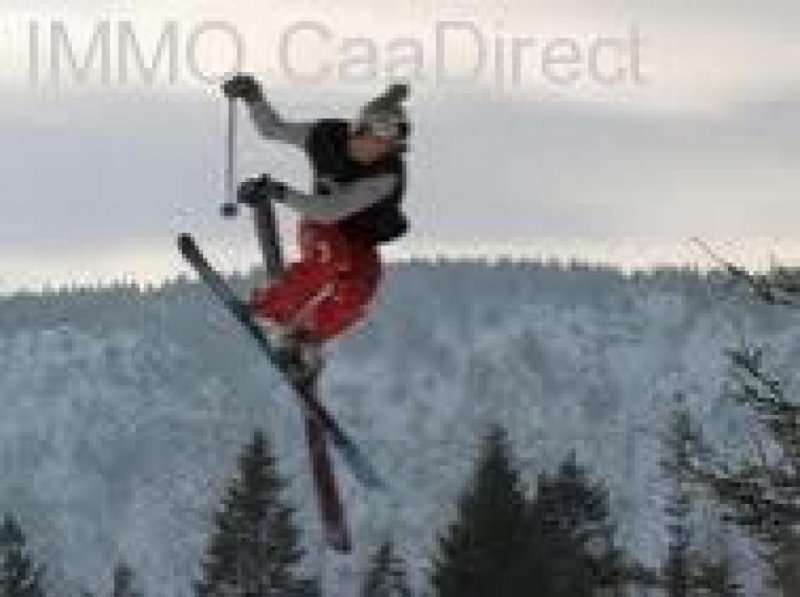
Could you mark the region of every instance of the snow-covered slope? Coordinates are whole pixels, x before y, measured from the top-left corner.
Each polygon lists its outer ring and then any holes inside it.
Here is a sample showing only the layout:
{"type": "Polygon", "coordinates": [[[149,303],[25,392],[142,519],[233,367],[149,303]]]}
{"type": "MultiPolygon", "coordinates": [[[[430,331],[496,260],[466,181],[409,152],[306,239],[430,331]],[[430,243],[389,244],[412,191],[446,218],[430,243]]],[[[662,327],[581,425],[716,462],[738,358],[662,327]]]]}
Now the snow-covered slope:
{"type": "Polygon", "coordinates": [[[624,544],[646,563],[656,562],[662,551],[663,524],[659,511],[658,439],[675,392],[681,391],[716,440],[737,444],[745,434],[741,417],[720,394],[728,368],[723,352],[743,339],[769,344],[770,363],[788,375],[800,355],[800,327],[794,314],[723,299],[714,284],[689,272],[659,272],[625,277],[613,271],[524,264],[417,263],[392,269],[372,320],[335,347],[323,383],[324,399],[392,481],[392,496],[366,494],[340,469],[358,547],[353,557],[321,557],[299,419],[287,392],[250,341],[202,288],[182,281],[148,293],[129,288],[6,298],[0,304],[0,456],[2,463],[0,510],[15,511],[55,577],[71,586],[103,591],[116,560],[132,563],[152,596],[190,595],[210,521],[239,450],[256,425],[269,429],[307,534],[310,566],[323,567],[329,595],[351,595],[369,549],[391,532],[423,584],[436,533],[452,515],[453,502],[469,472],[479,438],[490,422],[508,428],[526,481],[539,471],[556,465],[571,451],[610,486],[624,544]]]}

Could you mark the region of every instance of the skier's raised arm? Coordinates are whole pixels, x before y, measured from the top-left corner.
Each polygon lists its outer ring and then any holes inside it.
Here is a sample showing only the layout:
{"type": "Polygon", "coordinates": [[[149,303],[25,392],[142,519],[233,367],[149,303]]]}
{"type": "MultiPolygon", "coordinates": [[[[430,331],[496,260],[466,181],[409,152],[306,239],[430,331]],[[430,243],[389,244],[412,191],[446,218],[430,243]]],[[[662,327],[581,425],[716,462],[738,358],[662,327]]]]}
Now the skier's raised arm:
{"type": "Polygon", "coordinates": [[[266,99],[260,85],[250,74],[236,74],[223,84],[223,91],[227,97],[243,100],[249,111],[253,124],[262,136],[267,139],[281,141],[300,147],[304,147],[314,123],[310,122],[284,120],[266,99]]]}

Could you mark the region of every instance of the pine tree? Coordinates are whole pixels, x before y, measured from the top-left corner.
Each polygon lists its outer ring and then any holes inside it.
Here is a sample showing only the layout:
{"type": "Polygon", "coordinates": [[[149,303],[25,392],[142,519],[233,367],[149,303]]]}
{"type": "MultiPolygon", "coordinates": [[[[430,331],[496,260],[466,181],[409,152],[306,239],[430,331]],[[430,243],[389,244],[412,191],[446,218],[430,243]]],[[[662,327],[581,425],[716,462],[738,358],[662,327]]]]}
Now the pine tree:
{"type": "Polygon", "coordinates": [[[239,473],[232,482],[215,521],[215,529],[210,539],[203,567],[203,579],[197,586],[198,594],[204,597],[234,597],[301,596],[316,595],[315,583],[302,577],[298,570],[305,552],[299,545],[299,532],[292,520],[294,510],[283,503],[282,496],[286,484],[277,471],[277,464],[265,434],[257,431],[239,459],[239,473]]]}
{"type": "Polygon", "coordinates": [[[126,563],[120,563],[114,568],[113,583],[113,588],[112,597],[143,597],[143,594],[135,589],[134,574],[132,569],[126,563]]]}
{"type": "Polygon", "coordinates": [[[665,456],[662,460],[662,467],[671,482],[671,490],[665,503],[665,509],[668,519],[668,533],[670,541],[667,558],[662,569],[663,581],[668,597],[680,597],[710,595],[721,597],[737,597],[740,593],[740,588],[733,578],[733,568],[729,557],[725,554],[715,559],[703,553],[693,547],[694,534],[690,520],[694,487],[691,471],[693,466],[694,446],[700,433],[686,407],[683,395],[677,395],[677,407],[671,417],[668,431],[664,438],[665,456]]]}
{"type": "Polygon", "coordinates": [[[759,436],[749,457],[744,461],[731,464],[721,458],[698,436],[693,443],[693,452],[696,457],[690,468],[693,480],[710,488],[715,498],[727,511],[726,518],[738,525],[766,547],[768,563],[772,566],[775,582],[791,593],[800,583],[796,572],[800,567],[800,404],[787,398],[781,383],[764,371],[761,351],[756,348],[730,351],[733,379],[730,395],[739,403],[746,407],[754,417],[755,436],[759,436]]]}
{"type": "Polygon", "coordinates": [[[738,289],[747,291],[750,296],[767,305],[778,305],[792,307],[800,307],[800,269],[793,267],[786,267],[775,263],[767,273],[752,273],[715,252],[708,244],[698,239],[694,239],[695,243],[699,245],[730,276],[730,290],[738,289]]]}
{"type": "Polygon", "coordinates": [[[495,428],[488,434],[470,484],[460,500],[457,519],[439,540],[439,553],[434,561],[432,583],[438,597],[503,597],[530,596],[535,585],[528,562],[530,532],[528,523],[526,502],[517,471],[512,467],[506,435],[501,429],[495,428]]]}
{"type": "Polygon", "coordinates": [[[713,597],[744,597],[743,589],[734,578],[734,571],[730,558],[724,557],[714,561],[703,561],[698,563],[696,567],[695,579],[695,584],[698,589],[698,595],[713,597]]]}
{"type": "Polygon", "coordinates": [[[773,566],[776,582],[780,587],[785,595],[800,595],[800,531],[798,531],[797,536],[786,538],[772,550],[773,562],[773,566]]]}
{"type": "Polygon", "coordinates": [[[607,489],[601,484],[591,482],[585,470],[579,466],[573,453],[560,467],[555,475],[543,474],[539,476],[536,496],[531,506],[530,515],[533,532],[531,539],[532,553],[531,563],[540,579],[537,595],[552,597],[578,597],[594,595],[602,588],[609,590],[620,589],[625,573],[622,555],[613,543],[614,527],[610,520],[607,489]]]}
{"type": "Polygon", "coordinates": [[[43,568],[36,566],[31,555],[27,551],[25,537],[20,527],[12,515],[7,514],[4,518],[0,531],[0,597],[41,597],[45,595],[42,584],[43,568]]]}
{"type": "Polygon", "coordinates": [[[668,520],[667,530],[669,538],[668,553],[662,571],[668,597],[688,597],[693,583],[693,566],[695,559],[692,550],[692,530],[689,518],[691,511],[690,485],[687,475],[691,454],[691,445],[694,435],[694,431],[689,413],[683,406],[683,396],[679,395],[676,398],[680,407],[673,412],[664,444],[666,455],[662,460],[662,467],[671,482],[671,490],[665,503],[665,510],[668,520]]]}
{"type": "Polygon", "coordinates": [[[392,543],[387,540],[377,549],[372,558],[370,567],[361,592],[361,597],[411,597],[412,593],[408,585],[403,562],[395,555],[392,543]]]}

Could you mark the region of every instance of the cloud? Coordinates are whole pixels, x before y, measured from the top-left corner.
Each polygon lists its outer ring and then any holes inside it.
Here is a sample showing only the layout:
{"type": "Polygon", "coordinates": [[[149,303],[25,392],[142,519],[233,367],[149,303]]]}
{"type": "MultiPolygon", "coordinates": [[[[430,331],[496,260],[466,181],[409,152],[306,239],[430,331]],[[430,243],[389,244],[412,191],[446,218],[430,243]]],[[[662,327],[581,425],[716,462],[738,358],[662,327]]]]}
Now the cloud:
{"type": "MultiPolygon", "coordinates": [[[[795,198],[800,188],[795,172],[800,143],[793,131],[800,120],[800,102],[785,98],[744,104],[724,115],[633,112],[581,104],[488,101],[448,97],[415,107],[415,135],[410,159],[411,181],[410,205],[420,237],[494,240],[548,236],[674,236],[713,232],[737,234],[790,233],[788,222],[800,215],[795,198]]],[[[6,168],[0,214],[0,248],[42,250],[103,246],[170,238],[179,226],[199,226],[211,233],[225,235],[231,230],[215,220],[215,208],[220,199],[223,154],[221,107],[201,96],[94,96],[4,109],[7,118],[0,130],[0,155],[6,168]],[[27,120],[10,116],[31,111],[27,120]]],[[[257,140],[245,124],[242,173],[270,169],[299,185],[307,184],[307,167],[300,155],[257,140]]],[[[275,101],[283,110],[304,100],[285,93],[275,101]]],[[[335,97],[330,100],[339,115],[347,113],[335,97]]],[[[316,116],[328,115],[315,97],[316,116]]]]}
{"type": "MultiPolygon", "coordinates": [[[[443,0],[399,10],[366,0],[312,0],[266,7],[262,1],[245,0],[234,5],[216,0],[170,2],[77,0],[68,4],[37,1],[35,14],[44,19],[60,18],[85,31],[99,15],[132,19],[144,40],[154,41],[165,18],[179,19],[184,28],[208,18],[229,20],[240,27],[250,49],[248,67],[260,72],[280,108],[296,116],[351,115],[364,98],[353,92],[373,93],[382,83],[355,86],[336,81],[305,89],[287,84],[275,67],[276,39],[282,28],[300,19],[317,19],[333,28],[337,39],[365,33],[380,41],[408,33],[429,38],[436,18],[474,18],[488,33],[580,36],[625,34],[634,23],[646,38],[644,65],[649,84],[639,87],[601,88],[590,85],[553,89],[536,80],[519,93],[506,93],[487,84],[460,90],[434,85],[416,85],[413,110],[415,118],[409,204],[418,238],[461,241],[583,237],[673,237],[694,234],[736,236],[794,236],[799,185],[795,171],[800,155],[800,81],[793,1],[708,0],[701,5],[687,0],[635,0],[622,5],[610,0],[509,0],[489,4],[472,0],[443,0]]],[[[126,88],[31,91],[6,85],[0,104],[0,158],[3,168],[0,202],[0,254],[13,254],[34,264],[38,255],[54,259],[65,253],[94,256],[136,247],[171,247],[174,233],[187,228],[237,247],[252,247],[248,226],[220,221],[215,210],[221,198],[222,111],[207,86],[182,82],[150,91],[126,88]]],[[[270,169],[296,184],[307,184],[307,166],[301,157],[260,141],[244,126],[242,174],[270,169]]],[[[0,80],[21,82],[25,74],[25,28],[2,38],[5,60],[0,80]]],[[[11,22],[24,27],[31,3],[0,0],[11,22]]]]}

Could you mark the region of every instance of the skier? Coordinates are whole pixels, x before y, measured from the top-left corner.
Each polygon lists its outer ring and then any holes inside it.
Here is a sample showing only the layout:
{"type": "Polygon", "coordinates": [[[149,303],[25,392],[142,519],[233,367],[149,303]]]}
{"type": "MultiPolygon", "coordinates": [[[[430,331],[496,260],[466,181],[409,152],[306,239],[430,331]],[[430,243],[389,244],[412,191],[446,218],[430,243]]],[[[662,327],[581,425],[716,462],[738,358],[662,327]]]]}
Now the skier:
{"type": "Polygon", "coordinates": [[[304,149],[312,165],[314,180],[313,193],[305,193],[265,174],[241,183],[236,200],[255,208],[263,201],[275,201],[294,209],[300,216],[298,231],[300,259],[288,267],[279,280],[252,293],[249,305],[284,358],[302,365],[313,378],[322,366],[321,347],[325,342],[339,335],[362,318],[376,292],[382,273],[378,246],[406,234],[408,224],[401,205],[405,188],[405,172],[402,156],[410,127],[402,103],[408,96],[408,85],[396,83],[363,107],[355,121],[326,119],[310,122],[287,121],[281,118],[266,99],[260,85],[250,74],[237,74],[222,84],[225,96],[243,101],[258,132],[266,139],[282,141],[304,149]]]}

